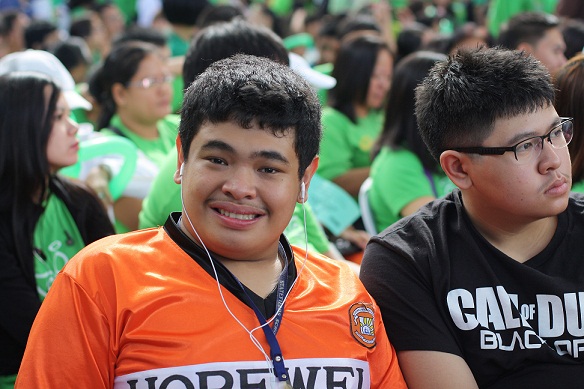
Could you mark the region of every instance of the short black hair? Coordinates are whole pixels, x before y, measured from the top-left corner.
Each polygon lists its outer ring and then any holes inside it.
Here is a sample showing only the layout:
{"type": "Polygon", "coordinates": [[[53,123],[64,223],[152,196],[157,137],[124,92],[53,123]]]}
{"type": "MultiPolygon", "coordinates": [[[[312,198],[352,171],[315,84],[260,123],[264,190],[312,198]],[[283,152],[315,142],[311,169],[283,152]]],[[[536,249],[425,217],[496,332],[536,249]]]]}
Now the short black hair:
{"type": "Polygon", "coordinates": [[[126,42],[131,41],[137,41],[146,42],[154,45],[158,47],[163,47],[167,45],[167,39],[165,35],[160,31],[153,28],[149,28],[137,26],[132,26],[122,33],[115,38],[112,43],[112,46],[117,46],[126,42]]]}
{"type": "Polygon", "coordinates": [[[265,27],[254,25],[240,18],[236,18],[230,22],[212,25],[201,30],[192,40],[185,58],[183,69],[183,80],[186,87],[213,62],[240,53],[269,58],[275,61],[288,65],[289,61],[288,54],[283,44],[282,39],[269,29],[265,27]]]}
{"type": "Polygon", "coordinates": [[[185,93],[179,130],[184,159],[188,160],[189,147],[203,124],[210,123],[234,122],[243,128],[250,128],[255,124],[278,137],[293,131],[295,151],[299,162],[299,177],[301,177],[318,152],[322,132],[320,123],[321,113],[319,101],[311,86],[300,76],[287,66],[267,59],[249,55],[239,54],[232,57],[216,61],[194,80],[185,93]]]}
{"type": "Polygon", "coordinates": [[[162,12],[164,16],[171,24],[175,24],[189,26],[195,26],[200,13],[210,4],[207,0],[162,0],[162,12]]]}
{"type": "Polygon", "coordinates": [[[510,49],[516,49],[522,43],[528,43],[535,46],[544,36],[549,29],[555,28],[559,28],[559,19],[553,15],[541,12],[523,12],[512,17],[507,23],[502,26],[497,43],[500,46],[510,49]]]}
{"type": "Polygon", "coordinates": [[[204,28],[211,25],[221,22],[228,22],[238,17],[244,17],[244,14],[241,8],[232,5],[226,4],[219,4],[217,5],[210,5],[203,9],[203,10],[199,15],[197,22],[198,28],[204,28]]]}
{"type": "Polygon", "coordinates": [[[64,41],[61,41],[51,47],[50,52],[56,56],[60,61],[69,71],[79,65],[90,65],[92,60],[90,51],[84,39],[79,37],[72,36],[64,41]]]}
{"type": "Polygon", "coordinates": [[[523,52],[497,48],[460,49],[446,60],[437,63],[416,90],[416,115],[421,135],[432,155],[438,161],[442,151],[456,147],[473,146],[479,145],[493,132],[495,120],[503,118],[510,118],[550,106],[554,103],[554,88],[548,71],[539,61],[523,52]]]}
{"type": "Polygon", "coordinates": [[[58,30],[54,23],[44,20],[32,20],[29,25],[25,28],[25,32],[24,32],[26,47],[36,49],[47,49],[43,46],[46,36],[58,30]]]}

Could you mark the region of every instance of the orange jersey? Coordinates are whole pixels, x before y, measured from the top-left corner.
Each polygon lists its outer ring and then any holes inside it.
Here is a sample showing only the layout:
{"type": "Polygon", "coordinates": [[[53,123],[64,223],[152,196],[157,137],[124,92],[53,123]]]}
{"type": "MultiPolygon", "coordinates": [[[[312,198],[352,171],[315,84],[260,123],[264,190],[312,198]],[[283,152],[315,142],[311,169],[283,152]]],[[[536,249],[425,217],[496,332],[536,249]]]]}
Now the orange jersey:
{"type": "MultiPolygon", "coordinates": [[[[87,247],[71,260],[56,279],[34,323],[17,382],[16,388],[110,388],[141,389],[186,388],[263,388],[280,387],[270,369],[271,365],[252,342],[248,333],[228,312],[221,299],[216,281],[161,228],[105,238],[87,247]]],[[[286,301],[277,337],[293,388],[406,388],[394,350],[389,343],[377,306],[353,272],[343,264],[310,254],[286,301]]],[[[228,307],[249,331],[259,326],[258,320],[252,309],[223,287],[222,292],[228,307]]],[[[269,355],[269,348],[261,328],[252,332],[269,355]]],[[[294,247],[294,259],[299,270],[304,259],[304,251],[294,247]]]]}

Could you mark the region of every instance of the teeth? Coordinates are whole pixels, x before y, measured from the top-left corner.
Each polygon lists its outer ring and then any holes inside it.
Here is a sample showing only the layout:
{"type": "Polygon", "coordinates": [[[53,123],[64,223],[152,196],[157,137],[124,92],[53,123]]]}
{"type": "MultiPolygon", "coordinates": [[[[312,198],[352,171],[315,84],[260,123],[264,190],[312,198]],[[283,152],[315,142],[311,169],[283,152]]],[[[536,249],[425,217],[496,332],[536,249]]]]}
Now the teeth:
{"type": "Polygon", "coordinates": [[[219,212],[222,215],[227,216],[231,218],[242,220],[251,220],[255,218],[255,215],[251,214],[239,214],[228,212],[224,210],[220,209],[219,212]]]}

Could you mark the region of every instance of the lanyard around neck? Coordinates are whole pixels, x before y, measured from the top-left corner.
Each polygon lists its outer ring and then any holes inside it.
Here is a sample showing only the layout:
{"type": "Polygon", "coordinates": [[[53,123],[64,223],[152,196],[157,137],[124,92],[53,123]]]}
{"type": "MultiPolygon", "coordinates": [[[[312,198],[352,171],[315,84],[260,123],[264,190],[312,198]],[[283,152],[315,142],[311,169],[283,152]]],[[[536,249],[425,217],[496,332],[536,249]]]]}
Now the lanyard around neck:
{"type": "Polygon", "coordinates": [[[278,380],[284,382],[288,382],[289,380],[281,350],[276,335],[278,330],[283,316],[285,299],[287,291],[288,262],[284,254],[284,266],[279,278],[277,287],[276,312],[273,322],[273,326],[270,327],[263,315],[257,307],[247,292],[245,288],[237,278],[235,278],[247,297],[253,310],[257,317],[270,348],[270,356],[274,369],[274,373],[278,380]]]}

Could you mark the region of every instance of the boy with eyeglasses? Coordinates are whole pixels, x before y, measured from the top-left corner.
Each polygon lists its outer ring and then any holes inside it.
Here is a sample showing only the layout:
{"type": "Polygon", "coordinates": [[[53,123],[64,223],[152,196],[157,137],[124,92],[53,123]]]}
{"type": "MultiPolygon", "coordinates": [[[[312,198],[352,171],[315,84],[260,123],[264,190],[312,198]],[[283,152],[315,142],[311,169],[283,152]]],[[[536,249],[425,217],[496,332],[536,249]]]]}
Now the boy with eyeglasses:
{"type": "Polygon", "coordinates": [[[379,304],[390,340],[397,350],[400,364],[409,388],[549,388],[582,388],[584,374],[584,197],[570,193],[572,180],[568,147],[573,131],[571,119],[559,117],[553,106],[554,92],[547,70],[535,59],[520,52],[494,48],[463,51],[435,65],[430,74],[416,90],[416,113],[422,137],[433,155],[458,189],[421,209],[418,213],[399,221],[372,239],[366,250],[361,270],[361,279],[379,304]]]}

